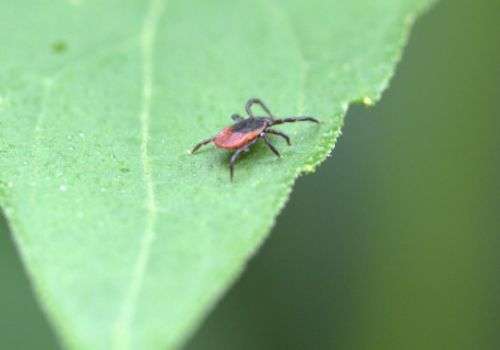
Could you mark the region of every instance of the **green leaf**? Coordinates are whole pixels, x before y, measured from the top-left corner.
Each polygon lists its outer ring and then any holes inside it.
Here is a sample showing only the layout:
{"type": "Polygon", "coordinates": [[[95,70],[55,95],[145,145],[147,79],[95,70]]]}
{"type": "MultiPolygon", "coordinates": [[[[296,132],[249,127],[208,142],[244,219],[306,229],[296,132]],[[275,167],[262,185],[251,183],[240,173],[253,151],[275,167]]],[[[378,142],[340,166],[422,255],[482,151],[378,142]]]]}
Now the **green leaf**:
{"type": "Polygon", "coordinates": [[[40,301],[65,346],[72,349],[170,349],[180,345],[236,277],[268,233],[298,174],[311,171],[329,154],[339,133],[348,104],[359,100],[369,105],[378,99],[390,79],[415,16],[430,3],[424,0],[289,0],[244,2],[231,0],[165,1],[9,1],[4,0],[0,17],[2,64],[0,71],[0,200],[40,301]],[[262,97],[277,116],[311,115],[321,120],[323,124],[299,123],[278,128],[290,134],[294,146],[289,147],[279,138],[272,138],[283,157],[279,160],[261,143],[236,163],[235,181],[230,183],[227,165],[230,153],[208,146],[194,156],[186,153],[193,145],[231,123],[230,114],[243,111],[244,104],[249,97],[262,97]]]}

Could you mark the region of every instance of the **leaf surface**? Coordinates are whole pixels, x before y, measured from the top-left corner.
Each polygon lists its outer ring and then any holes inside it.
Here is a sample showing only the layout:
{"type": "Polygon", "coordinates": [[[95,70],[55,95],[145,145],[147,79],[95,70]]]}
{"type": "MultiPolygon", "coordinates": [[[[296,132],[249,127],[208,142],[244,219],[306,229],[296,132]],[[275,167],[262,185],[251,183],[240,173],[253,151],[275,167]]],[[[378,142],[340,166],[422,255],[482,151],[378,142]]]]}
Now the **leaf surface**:
{"type": "Polygon", "coordinates": [[[430,3],[424,0],[289,0],[258,1],[210,0],[92,1],[88,0],[50,1],[4,1],[0,15],[2,62],[0,69],[0,201],[39,298],[67,349],[169,349],[178,347],[227,288],[265,238],[300,172],[310,172],[329,154],[339,133],[349,103],[361,101],[369,105],[378,99],[390,79],[415,16],[430,3]],[[277,127],[291,136],[293,145],[289,148],[281,138],[270,136],[282,155],[280,160],[260,142],[237,162],[234,183],[229,182],[228,166],[230,153],[208,146],[193,156],[186,152],[195,144],[233,122],[228,117],[235,112],[243,114],[245,101],[252,97],[262,97],[277,116],[311,115],[323,121],[321,125],[302,123],[277,127]]]}

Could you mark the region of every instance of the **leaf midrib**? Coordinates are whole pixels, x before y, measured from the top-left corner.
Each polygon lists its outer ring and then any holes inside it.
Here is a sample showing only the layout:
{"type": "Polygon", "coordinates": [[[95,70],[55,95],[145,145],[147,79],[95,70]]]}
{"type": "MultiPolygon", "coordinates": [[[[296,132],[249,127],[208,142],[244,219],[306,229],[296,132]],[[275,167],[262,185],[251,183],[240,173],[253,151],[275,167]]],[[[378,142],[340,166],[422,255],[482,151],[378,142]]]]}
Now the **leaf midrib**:
{"type": "Polygon", "coordinates": [[[135,315],[139,296],[141,292],[144,278],[148,265],[151,247],[155,237],[154,229],[157,216],[157,205],[152,176],[152,169],[149,154],[149,147],[150,125],[152,103],[154,60],[154,43],[158,26],[166,4],[166,0],[150,0],[144,21],[140,38],[140,52],[142,60],[142,101],[139,116],[141,127],[141,141],[140,148],[143,177],[146,193],[146,203],[147,214],[146,223],[136,260],[133,265],[131,280],[123,302],[114,325],[113,342],[114,349],[130,349],[130,343],[131,325],[135,315]]]}

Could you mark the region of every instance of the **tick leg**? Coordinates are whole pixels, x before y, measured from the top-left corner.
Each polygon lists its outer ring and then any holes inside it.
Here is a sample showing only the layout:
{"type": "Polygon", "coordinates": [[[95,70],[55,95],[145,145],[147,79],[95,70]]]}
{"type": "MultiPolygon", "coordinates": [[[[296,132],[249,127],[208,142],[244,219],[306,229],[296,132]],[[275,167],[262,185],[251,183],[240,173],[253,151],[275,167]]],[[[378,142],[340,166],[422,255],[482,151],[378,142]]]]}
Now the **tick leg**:
{"type": "Polygon", "coordinates": [[[238,122],[243,120],[245,119],[238,114],[233,114],[231,117],[233,121],[234,121],[238,122]]]}
{"type": "Polygon", "coordinates": [[[275,118],[268,108],[263,102],[262,100],[255,98],[247,101],[246,106],[246,111],[249,117],[251,118],[255,118],[255,117],[252,111],[252,107],[254,104],[258,104],[273,120],[275,118]]]}
{"type": "Polygon", "coordinates": [[[191,151],[190,153],[192,154],[198,150],[201,147],[205,145],[206,145],[214,140],[214,137],[207,139],[202,141],[195,146],[191,151]]]}
{"type": "Polygon", "coordinates": [[[275,156],[281,157],[279,152],[278,151],[270,141],[268,137],[263,133],[262,132],[261,136],[266,144],[267,144],[273,153],[277,155],[275,156]]]}
{"type": "Polygon", "coordinates": [[[258,137],[253,140],[242,147],[236,150],[234,154],[232,156],[230,160],[230,166],[229,164],[230,170],[230,177],[231,181],[233,180],[234,172],[234,164],[237,158],[243,153],[248,151],[252,145],[256,143],[259,138],[258,137]]]}
{"type": "Polygon", "coordinates": [[[272,134],[280,136],[284,138],[289,146],[291,145],[290,137],[286,134],[280,131],[275,130],[271,129],[267,129],[263,132],[270,134],[272,134]]]}
{"type": "Polygon", "coordinates": [[[320,123],[318,120],[312,117],[308,116],[301,116],[299,117],[294,117],[278,119],[273,120],[270,124],[270,125],[274,125],[286,123],[302,121],[310,121],[316,123],[320,123]]]}

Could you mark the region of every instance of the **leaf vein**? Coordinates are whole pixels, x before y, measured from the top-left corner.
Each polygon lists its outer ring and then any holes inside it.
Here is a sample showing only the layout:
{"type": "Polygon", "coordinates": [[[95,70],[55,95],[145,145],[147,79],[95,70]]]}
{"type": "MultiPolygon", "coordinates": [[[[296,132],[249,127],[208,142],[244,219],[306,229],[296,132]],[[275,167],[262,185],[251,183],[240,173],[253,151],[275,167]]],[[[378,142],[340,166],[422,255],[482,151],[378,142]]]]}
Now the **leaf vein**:
{"type": "Polygon", "coordinates": [[[152,170],[149,152],[149,142],[153,84],[154,57],[154,43],[158,25],[165,5],[165,0],[151,0],[143,24],[140,47],[142,59],[142,74],[143,78],[142,93],[142,104],[139,116],[141,127],[141,143],[140,150],[146,194],[146,203],[147,213],[146,224],[140,245],[138,254],[133,267],[131,281],[115,324],[114,333],[114,349],[130,349],[130,328],[136,312],[139,296],[142,289],[145,274],[150,256],[151,247],[155,237],[154,229],[157,215],[157,205],[152,176],[152,170]]]}

